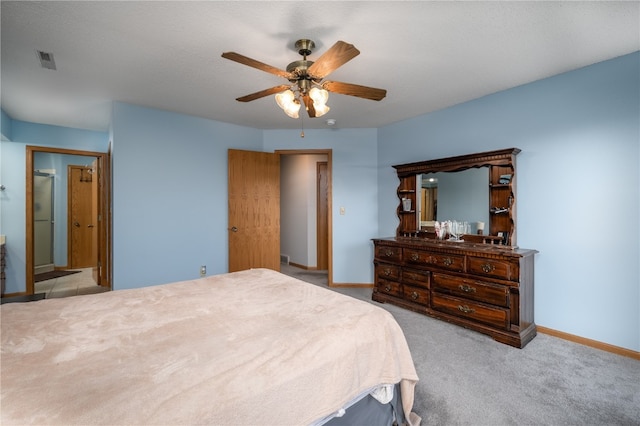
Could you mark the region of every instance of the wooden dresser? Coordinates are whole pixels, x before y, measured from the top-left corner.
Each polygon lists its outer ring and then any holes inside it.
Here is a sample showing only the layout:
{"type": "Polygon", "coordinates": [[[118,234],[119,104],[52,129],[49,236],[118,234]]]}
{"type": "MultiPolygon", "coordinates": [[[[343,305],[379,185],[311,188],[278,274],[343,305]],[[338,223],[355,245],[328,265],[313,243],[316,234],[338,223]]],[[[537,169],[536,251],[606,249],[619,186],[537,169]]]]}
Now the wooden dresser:
{"type": "Polygon", "coordinates": [[[376,301],[390,303],[486,334],[498,341],[521,349],[536,336],[534,318],[534,256],[537,251],[504,246],[435,240],[413,237],[392,237],[373,240],[375,248],[374,262],[375,268],[375,285],[372,298],[376,301]]]}

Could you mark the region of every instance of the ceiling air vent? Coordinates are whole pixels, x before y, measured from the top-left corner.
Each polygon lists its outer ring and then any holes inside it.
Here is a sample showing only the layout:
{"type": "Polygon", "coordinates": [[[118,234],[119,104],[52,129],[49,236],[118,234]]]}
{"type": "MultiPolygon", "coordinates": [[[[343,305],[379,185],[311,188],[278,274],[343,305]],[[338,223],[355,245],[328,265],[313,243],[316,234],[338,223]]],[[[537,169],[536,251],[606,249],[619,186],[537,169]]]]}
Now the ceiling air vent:
{"type": "Polygon", "coordinates": [[[42,67],[47,69],[56,70],[55,62],[52,53],[45,52],[41,51],[37,51],[38,58],[40,62],[42,67]]]}

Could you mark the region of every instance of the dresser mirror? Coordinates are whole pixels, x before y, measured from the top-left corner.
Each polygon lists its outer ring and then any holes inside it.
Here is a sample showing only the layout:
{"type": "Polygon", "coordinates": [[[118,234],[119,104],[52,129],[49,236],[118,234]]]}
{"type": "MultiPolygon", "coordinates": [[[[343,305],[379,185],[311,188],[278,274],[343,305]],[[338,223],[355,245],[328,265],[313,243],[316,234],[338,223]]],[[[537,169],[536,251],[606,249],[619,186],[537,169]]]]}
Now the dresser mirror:
{"type": "Polygon", "coordinates": [[[489,188],[487,184],[489,180],[489,167],[467,169],[453,173],[441,172],[417,175],[417,194],[416,207],[418,220],[417,229],[423,230],[433,226],[434,221],[454,220],[468,222],[471,226],[471,233],[477,233],[477,222],[489,224],[489,188]]]}
{"type": "Polygon", "coordinates": [[[515,156],[521,151],[516,148],[507,149],[398,165],[394,166],[400,181],[397,192],[399,200],[397,211],[400,222],[396,232],[397,236],[436,237],[433,228],[435,221],[455,220],[469,223],[469,232],[466,241],[473,242],[501,244],[516,246],[516,169],[515,156]]]}

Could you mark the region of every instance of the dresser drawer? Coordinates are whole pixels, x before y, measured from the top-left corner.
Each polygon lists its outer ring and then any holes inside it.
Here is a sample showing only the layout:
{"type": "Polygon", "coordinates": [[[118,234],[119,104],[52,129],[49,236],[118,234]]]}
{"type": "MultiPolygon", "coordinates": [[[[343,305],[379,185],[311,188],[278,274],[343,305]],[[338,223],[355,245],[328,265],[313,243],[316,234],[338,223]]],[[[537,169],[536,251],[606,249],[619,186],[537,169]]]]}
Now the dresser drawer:
{"type": "Polygon", "coordinates": [[[388,279],[396,281],[400,281],[400,267],[395,265],[387,264],[383,263],[379,263],[375,262],[375,272],[376,276],[384,279],[388,279]]]}
{"type": "Polygon", "coordinates": [[[465,299],[445,295],[435,292],[432,295],[432,301],[431,305],[432,309],[455,316],[465,318],[471,321],[487,324],[497,328],[508,329],[509,309],[502,309],[498,307],[491,307],[465,299]]]}
{"type": "Polygon", "coordinates": [[[399,297],[402,297],[402,287],[400,283],[379,278],[377,280],[376,287],[377,291],[381,293],[399,297]]]}
{"type": "Polygon", "coordinates": [[[427,289],[423,288],[406,285],[403,285],[403,297],[405,300],[421,304],[427,306],[429,305],[430,295],[429,291],[427,289]]]}
{"type": "Polygon", "coordinates": [[[427,288],[429,288],[430,276],[430,272],[426,271],[415,270],[406,268],[403,268],[402,273],[402,282],[427,288]]]}
{"type": "Polygon", "coordinates": [[[402,248],[398,247],[388,246],[375,246],[375,258],[382,260],[400,262],[402,258],[402,248]]]}
{"type": "Polygon", "coordinates": [[[460,272],[464,271],[464,256],[432,253],[418,250],[405,249],[403,256],[405,263],[410,264],[436,267],[448,270],[460,272]]]}
{"type": "Polygon", "coordinates": [[[480,275],[484,275],[509,280],[517,280],[519,272],[517,265],[509,263],[505,261],[474,257],[469,257],[468,261],[469,273],[480,275]]]}
{"type": "Polygon", "coordinates": [[[505,307],[509,308],[509,289],[507,286],[459,277],[454,277],[446,274],[434,273],[432,276],[432,289],[439,292],[483,302],[489,304],[505,307]]]}

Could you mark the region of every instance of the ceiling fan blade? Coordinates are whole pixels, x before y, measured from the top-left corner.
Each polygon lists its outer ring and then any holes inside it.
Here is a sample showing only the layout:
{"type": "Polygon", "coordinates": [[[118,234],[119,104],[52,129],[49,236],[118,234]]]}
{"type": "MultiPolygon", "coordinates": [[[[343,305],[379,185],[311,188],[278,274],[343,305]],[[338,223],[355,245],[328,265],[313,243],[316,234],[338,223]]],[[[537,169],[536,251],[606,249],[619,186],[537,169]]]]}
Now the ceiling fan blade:
{"type": "Polygon", "coordinates": [[[224,58],[255,68],[259,70],[279,76],[287,79],[294,78],[292,74],[286,71],[261,62],[247,57],[243,55],[239,54],[235,52],[224,52],[221,56],[224,58]]]}
{"type": "Polygon", "coordinates": [[[379,101],[386,96],[386,90],[353,84],[333,81],[326,81],[321,84],[323,88],[331,92],[352,96],[378,101],[379,101]]]}
{"type": "Polygon", "coordinates": [[[360,54],[360,51],[351,44],[346,43],[342,41],[338,41],[328,50],[321,55],[308,69],[308,74],[315,79],[320,80],[356,56],[360,54]]]}
{"type": "Polygon", "coordinates": [[[257,92],[235,99],[241,102],[247,102],[251,101],[273,94],[279,93],[285,91],[291,87],[288,85],[280,85],[274,87],[257,92]]]}
{"type": "Polygon", "coordinates": [[[308,94],[302,96],[302,99],[305,105],[308,115],[311,119],[316,117],[316,113],[313,101],[309,96],[308,94]]]}

